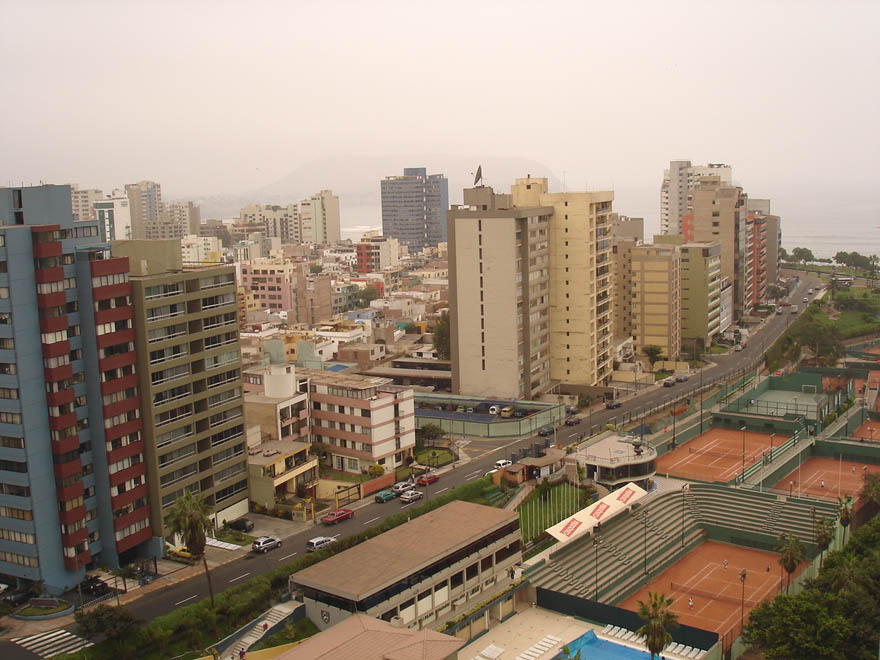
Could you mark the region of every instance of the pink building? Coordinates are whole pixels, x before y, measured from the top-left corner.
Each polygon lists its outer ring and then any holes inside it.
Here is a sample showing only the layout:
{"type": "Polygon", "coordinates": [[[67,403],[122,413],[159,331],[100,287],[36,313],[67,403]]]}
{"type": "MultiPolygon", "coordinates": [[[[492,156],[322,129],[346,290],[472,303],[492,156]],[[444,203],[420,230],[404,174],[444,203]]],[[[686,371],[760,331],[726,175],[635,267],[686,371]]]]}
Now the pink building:
{"type": "Polygon", "coordinates": [[[296,306],[295,290],[296,284],[296,268],[295,264],[279,259],[257,259],[241,263],[241,286],[251,293],[260,309],[267,309],[274,311],[295,310],[296,306]]]}

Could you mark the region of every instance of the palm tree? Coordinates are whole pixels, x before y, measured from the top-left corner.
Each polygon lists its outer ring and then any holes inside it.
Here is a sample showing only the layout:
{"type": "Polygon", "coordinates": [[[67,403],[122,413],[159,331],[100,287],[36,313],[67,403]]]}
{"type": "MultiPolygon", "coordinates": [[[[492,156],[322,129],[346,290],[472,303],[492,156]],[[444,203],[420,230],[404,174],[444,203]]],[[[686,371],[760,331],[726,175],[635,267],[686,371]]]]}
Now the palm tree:
{"type": "Polygon", "coordinates": [[[815,526],[815,542],[820,552],[820,570],[821,570],[824,557],[824,553],[828,548],[834,536],[834,524],[831,518],[822,516],[818,519],[815,526]]]}
{"type": "Polygon", "coordinates": [[[880,474],[870,474],[866,472],[863,477],[863,486],[859,496],[863,501],[871,503],[875,506],[880,506],[880,474]]]}
{"type": "Polygon", "coordinates": [[[194,558],[201,556],[207,580],[212,609],[214,605],[213,589],[205,553],[206,539],[206,533],[212,528],[213,524],[209,516],[210,507],[204,500],[203,496],[199,494],[193,495],[190,491],[185,491],[184,495],[176,500],[172,506],[169,514],[168,523],[171,531],[182,538],[187,549],[194,558]]]}
{"type": "Polygon", "coordinates": [[[838,519],[840,524],[843,529],[843,545],[846,545],[846,531],[852,520],[852,513],[851,506],[852,498],[848,496],[845,498],[840,498],[839,502],[838,519]]]}
{"type": "Polygon", "coordinates": [[[677,625],[677,615],[668,609],[675,601],[662,593],[648,591],[648,602],[638,601],[638,616],[647,623],[638,629],[637,634],[646,637],[646,644],[652,660],[667,646],[674,640],[667,630],[677,625]]]}
{"type": "Polygon", "coordinates": [[[791,576],[801,562],[806,559],[804,543],[790,532],[780,537],[780,542],[777,551],[780,553],[779,562],[787,573],[786,594],[789,591],[791,576]]]}
{"type": "Polygon", "coordinates": [[[564,660],[581,660],[581,649],[578,650],[573,654],[567,645],[562,648],[562,653],[560,657],[564,660]]]}

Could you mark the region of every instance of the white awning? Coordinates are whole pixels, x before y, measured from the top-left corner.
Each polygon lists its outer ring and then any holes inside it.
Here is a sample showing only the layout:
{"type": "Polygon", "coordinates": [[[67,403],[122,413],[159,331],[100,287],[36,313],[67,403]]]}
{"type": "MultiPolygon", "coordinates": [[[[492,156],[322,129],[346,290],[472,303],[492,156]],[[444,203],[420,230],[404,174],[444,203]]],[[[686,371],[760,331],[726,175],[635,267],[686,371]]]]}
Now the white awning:
{"type": "Polygon", "coordinates": [[[591,531],[597,524],[614,516],[631,504],[637,501],[646,495],[646,491],[634,483],[630,482],[625,486],[613,492],[580,511],[545,530],[548,533],[562,543],[567,543],[591,531]]]}

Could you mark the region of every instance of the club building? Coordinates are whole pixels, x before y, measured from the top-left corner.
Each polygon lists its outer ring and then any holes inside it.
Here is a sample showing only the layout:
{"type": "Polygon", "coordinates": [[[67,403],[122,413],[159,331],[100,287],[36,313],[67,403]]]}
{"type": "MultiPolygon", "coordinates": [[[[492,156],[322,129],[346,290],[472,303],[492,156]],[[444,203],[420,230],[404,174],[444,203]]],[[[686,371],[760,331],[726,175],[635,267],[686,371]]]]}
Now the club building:
{"type": "MultiPolygon", "coordinates": [[[[522,560],[518,513],[461,501],[453,501],[446,505],[324,560],[291,576],[291,589],[300,594],[306,606],[306,614],[322,631],[355,613],[362,613],[387,621],[400,621],[407,627],[420,629],[465,612],[510,585],[511,568],[522,560]]],[[[512,599],[505,607],[512,608],[512,599]]]]}

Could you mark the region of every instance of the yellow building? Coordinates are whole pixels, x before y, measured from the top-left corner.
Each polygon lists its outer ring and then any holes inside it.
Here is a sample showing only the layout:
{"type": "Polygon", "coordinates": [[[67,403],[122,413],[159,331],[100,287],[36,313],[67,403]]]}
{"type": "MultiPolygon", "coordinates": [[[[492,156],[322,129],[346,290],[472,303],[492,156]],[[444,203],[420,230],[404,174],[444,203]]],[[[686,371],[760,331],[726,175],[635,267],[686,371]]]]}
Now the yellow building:
{"type": "Polygon", "coordinates": [[[679,355],[681,343],[680,266],[679,248],[673,245],[638,245],[631,250],[632,288],[631,300],[632,308],[632,334],[635,339],[637,351],[642,352],[647,344],[662,347],[664,357],[674,359],[679,355]]]}
{"type": "Polygon", "coordinates": [[[549,193],[547,178],[518,178],[510,189],[514,205],[551,207],[549,220],[550,375],[552,380],[564,384],[591,385],[608,383],[612,370],[611,244],[611,216],[614,193],[610,191],[549,193]]]}
{"type": "Polygon", "coordinates": [[[720,329],[721,283],[720,244],[716,242],[709,243],[688,243],[681,246],[681,333],[684,340],[700,341],[707,347],[720,329]]]}

